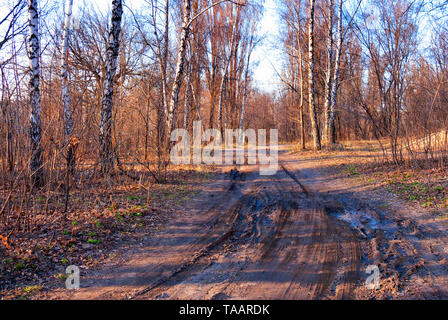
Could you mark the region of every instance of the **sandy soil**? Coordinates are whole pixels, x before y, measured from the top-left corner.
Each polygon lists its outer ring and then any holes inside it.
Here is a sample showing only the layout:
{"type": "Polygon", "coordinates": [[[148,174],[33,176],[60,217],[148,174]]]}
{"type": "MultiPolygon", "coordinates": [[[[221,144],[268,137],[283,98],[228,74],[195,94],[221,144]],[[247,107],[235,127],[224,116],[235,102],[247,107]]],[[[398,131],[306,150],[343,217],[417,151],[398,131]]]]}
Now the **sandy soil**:
{"type": "Polygon", "coordinates": [[[81,289],[77,291],[61,289],[41,294],[40,299],[359,299],[448,298],[447,260],[448,252],[446,228],[424,215],[420,215],[401,204],[386,206],[384,196],[329,171],[324,160],[303,159],[284,150],[279,154],[280,164],[277,174],[270,176],[261,176],[256,165],[239,166],[237,170],[227,167],[215,182],[209,185],[185,207],[184,214],[168,222],[163,230],[151,239],[145,246],[128,252],[122,264],[106,266],[102,269],[81,275],[81,289]],[[369,289],[365,286],[367,265],[378,265],[380,272],[380,289],[369,289]]]}

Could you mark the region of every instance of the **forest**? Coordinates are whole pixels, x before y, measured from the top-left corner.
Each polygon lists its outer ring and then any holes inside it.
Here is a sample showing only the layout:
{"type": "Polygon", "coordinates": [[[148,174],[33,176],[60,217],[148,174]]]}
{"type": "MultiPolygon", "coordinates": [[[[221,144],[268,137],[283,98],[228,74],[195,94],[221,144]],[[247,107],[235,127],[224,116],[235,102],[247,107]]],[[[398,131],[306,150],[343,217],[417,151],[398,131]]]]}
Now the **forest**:
{"type": "MultiPolygon", "coordinates": [[[[314,299],[352,299],[448,298],[448,259],[448,107],[448,19],[446,1],[410,0],[60,0],[3,0],[0,9],[0,299],[133,298],[156,299],[303,299],[311,291],[314,299]],[[229,164],[173,163],[174,131],[184,128],[193,138],[199,125],[199,130],[213,130],[223,136],[228,128],[247,133],[251,130],[278,129],[278,171],[270,178],[259,174],[258,163],[229,164]],[[86,272],[104,270],[109,262],[117,270],[128,263],[136,269],[139,262],[148,265],[139,281],[106,279],[94,286],[87,275],[88,289],[71,291],[65,281],[72,278],[73,266],[86,272]],[[366,289],[361,270],[376,265],[381,275],[378,291],[366,289]],[[316,260],[300,277],[284,271],[290,266],[299,268],[311,249],[316,260]],[[287,273],[285,281],[261,273],[255,281],[248,273],[249,268],[287,273]],[[291,241],[313,233],[313,244],[291,241]],[[207,278],[198,282],[182,280],[199,274],[207,278]],[[347,258],[341,267],[333,251],[347,258]],[[146,256],[137,258],[137,248],[145,248],[146,256]],[[217,268],[223,268],[225,277],[218,281],[217,268]],[[192,235],[182,243],[181,232],[192,235]],[[254,265],[236,266],[245,259],[254,265]],[[279,30],[268,35],[260,30],[279,30]],[[156,251],[163,244],[167,252],[156,251]],[[260,284],[251,292],[253,282],[260,284]]],[[[214,140],[209,136],[199,139],[199,147],[214,140]]],[[[251,143],[243,138],[243,155],[251,143]]]]}

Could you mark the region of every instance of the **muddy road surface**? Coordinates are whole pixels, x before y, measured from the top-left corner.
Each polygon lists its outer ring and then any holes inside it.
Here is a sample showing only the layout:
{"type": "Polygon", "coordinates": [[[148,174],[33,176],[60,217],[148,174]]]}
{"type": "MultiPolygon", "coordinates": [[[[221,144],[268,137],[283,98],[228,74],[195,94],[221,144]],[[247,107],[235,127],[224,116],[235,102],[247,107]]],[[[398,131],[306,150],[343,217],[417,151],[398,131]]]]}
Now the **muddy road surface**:
{"type": "Polygon", "coordinates": [[[372,199],[360,200],[355,196],[361,194],[323,173],[318,162],[300,160],[298,156],[289,154],[285,150],[280,152],[278,172],[273,175],[260,175],[258,165],[247,165],[235,167],[224,167],[219,179],[209,185],[197,196],[187,204],[183,213],[170,221],[143,246],[129,251],[125,263],[109,266],[81,275],[81,289],[74,291],[63,290],[44,297],[50,299],[351,299],[440,298],[446,297],[447,278],[446,255],[434,252],[436,233],[441,246],[448,238],[441,230],[431,230],[402,217],[376,210],[372,199]],[[380,289],[366,289],[366,268],[372,264],[379,267],[381,274],[380,289]]]}
{"type": "Polygon", "coordinates": [[[142,248],[131,254],[125,265],[110,267],[81,277],[81,290],[67,292],[54,298],[91,299],[333,299],[350,298],[355,285],[360,281],[359,267],[361,255],[358,238],[348,224],[328,214],[324,202],[302,184],[293,170],[286,168],[291,165],[281,162],[275,175],[260,175],[258,165],[251,165],[224,168],[219,180],[209,185],[206,190],[188,204],[184,214],[172,220],[142,248]]]}

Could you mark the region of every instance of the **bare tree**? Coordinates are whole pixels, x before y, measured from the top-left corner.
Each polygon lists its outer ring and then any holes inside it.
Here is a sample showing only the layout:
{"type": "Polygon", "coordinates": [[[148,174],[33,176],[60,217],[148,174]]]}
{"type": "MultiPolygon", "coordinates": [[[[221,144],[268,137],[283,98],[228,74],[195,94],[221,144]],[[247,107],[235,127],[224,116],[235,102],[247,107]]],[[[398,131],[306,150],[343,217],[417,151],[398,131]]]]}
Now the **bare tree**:
{"type": "MultiPolygon", "coordinates": [[[[235,7],[232,5],[232,13],[231,20],[232,30],[230,42],[229,47],[229,52],[225,58],[223,74],[221,81],[220,87],[219,110],[219,115],[218,128],[223,136],[223,120],[222,122],[223,106],[224,100],[226,99],[225,94],[226,96],[226,87],[228,80],[229,67],[233,56],[235,51],[235,41],[237,25],[239,18],[240,7],[238,7],[235,16],[233,12],[235,7]]],[[[227,111],[226,114],[226,118],[225,125],[227,125],[227,111]]]]}
{"type": "Polygon", "coordinates": [[[114,79],[117,67],[117,60],[119,52],[119,38],[121,30],[121,23],[123,11],[121,0],[112,0],[112,7],[111,28],[109,32],[109,42],[107,50],[107,58],[105,79],[103,85],[103,89],[100,126],[100,156],[102,171],[106,173],[110,171],[113,167],[112,133],[112,117],[114,88],[114,79]]]}
{"type": "Polygon", "coordinates": [[[329,0],[327,15],[327,26],[328,30],[327,41],[327,64],[325,72],[325,95],[324,114],[323,143],[329,143],[330,137],[329,131],[331,126],[330,123],[330,108],[332,91],[333,83],[333,79],[332,75],[334,55],[334,34],[333,30],[334,18],[334,0],[329,0]]]}
{"type": "Polygon", "coordinates": [[[187,64],[188,71],[187,74],[187,79],[185,88],[184,115],[184,129],[188,129],[189,125],[190,115],[189,103],[191,90],[192,82],[192,72],[193,74],[192,65],[192,58],[193,54],[191,45],[190,43],[189,58],[187,64]]]}
{"type": "Polygon", "coordinates": [[[367,50],[375,80],[375,86],[381,101],[380,108],[383,118],[383,130],[389,136],[393,161],[398,164],[401,158],[401,152],[398,145],[403,101],[407,85],[406,79],[409,66],[408,62],[416,49],[417,18],[422,6],[422,2],[416,1],[401,0],[396,2],[391,0],[376,0],[372,3],[380,9],[377,24],[373,24],[368,20],[368,16],[364,14],[364,28],[358,27],[358,35],[367,50]]]}
{"type": "Polygon", "coordinates": [[[191,17],[191,0],[183,0],[183,15],[181,33],[176,65],[174,81],[171,93],[168,114],[167,123],[168,133],[167,137],[169,137],[175,125],[176,121],[180,88],[182,83],[186,50],[189,35],[191,30],[190,28],[192,23],[199,17],[210,9],[224,2],[229,1],[234,3],[240,6],[245,4],[231,1],[233,0],[219,0],[200,10],[191,17]]]}
{"type": "Polygon", "coordinates": [[[177,58],[174,81],[171,93],[169,105],[168,116],[167,120],[168,136],[169,137],[174,127],[178,104],[179,94],[181,84],[184,70],[184,65],[186,49],[189,34],[190,30],[191,18],[190,16],[191,12],[191,0],[183,0],[183,21],[180,42],[177,58]]]}
{"type": "Polygon", "coordinates": [[[297,60],[299,75],[299,96],[300,94],[299,103],[299,119],[301,134],[300,133],[301,141],[301,148],[304,150],[306,147],[305,126],[304,107],[304,84],[303,86],[304,78],[303,67],[302,48],[302,44],[300,30],[301,30],[300,23],[300,16],[298,16],[298,21],[299,23],[297,31],[297,42],[298,62],[297,60]]]}
{"type": "Polygon", "coordinates": [[[337,30],[338,34],[335,57],[334,65],[334,69],[332,89],[329,109],[328,134],[329,143],[334,144],[336,141],[336,137],[335,122],[336,112],[337,96],[339,80],[342,48],[343,37],[342,16],[342,12],[343,0],[339,0],[338,11],[338,17],[337,15],[338,23],[337,30]]]}
{"type": "Polygon", "coordinates": [[[67,166],[68,170],[72,172],[74,168],[75,160],[74,147],[75,149],[76,142],[72,141],[73,127],[73,122],[72,109],[70,103],[70,98],[68,86],[68,74],[67,70],[68,50],[68,46],[70,27],[72,12],[73,0],[68,0],[66,9],[65,13],[65,17],[63,29],[63,35],[61,55],[61,80],[62,100],[64,119],[64,123],[66,143],[68,147],[66,158],[67,162],[67,166]]]}
{"type": "Polygon", "coordinates": [[[240,128],[242,131],[244,128],[244,119],[247,97],[248,93],[249,81],[249,76],[250,64],[252,52],[256,44],[255,33],[255,24],[254,22],[251,26],[251,33],[250,33],[247,46],[246,61],[245,69],[244,74],[243,95],[241,107],[240,128]]]}
{"type": "Polygon", "coordinates": [[[31,109],[30,120],[31,157],[30,166],[31,175],[33,184],[37,186],[42,186],[44,177],[43,169],[42,148],[41,110],[40,83],[40,36],[38,27],[39,23],[38,7],[37,0],[28,0],[29,26],[29,37],[28,39],[30,67],[31,74],[29,83],[30,91],[30,105],[31,109]]]}
{"type": "Polygon", "coordinates": [[[315,14],[315,0],[310,0],[309,9],[308,44],[309,66],[308,82],[309,102],[309,110],[313,141],[313,146],[315,150],[321,150],[321,142],[320,138],[316,107],[315,102],[315,97],[314,78],[315,72],[314,49],[314,36],[315,14]]]}
{"type": "Polygon", "coordinates": [[[23,32],[26,28],[26,24],[17,26],[19,18],[24,10],[26,6],[26,2],[22,0],[17,0],[13,2],[12,8],[5,16],[0,18],[0,26],[3,30],[4,34],[0,38],[0,50],[7,42],[23,32]]]}

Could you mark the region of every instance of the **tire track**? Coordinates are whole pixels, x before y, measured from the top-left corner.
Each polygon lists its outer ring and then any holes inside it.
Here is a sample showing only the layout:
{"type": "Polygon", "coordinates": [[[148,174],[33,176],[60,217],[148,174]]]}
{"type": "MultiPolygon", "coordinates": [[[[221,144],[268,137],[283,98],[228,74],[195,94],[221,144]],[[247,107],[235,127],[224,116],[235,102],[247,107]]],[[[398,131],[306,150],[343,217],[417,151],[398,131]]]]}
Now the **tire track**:
{"type": "MultiPolygon", "coordinates": [[[[231,235],[211,249],[207,255],[203,255],[182,272],[144,298],[153,299],[159,297],[170,299],[214,299],[219,298],[246,299],[308,299],[331,298],[330,289],[336,286],[339,297],[349,297],[353,284],[353,278],[359,263],[359,245],[350,230],[343,224],[332,219],[316,200],[315,196],[289,171],[282,165],[283,170],[272,178],[265,178],[256,177],[257,182],[247,189],[239,199],[236,207],[224,212],[219,216],[233,216],[231,235]],[[340,267],[341,255],[349,262],[347,266],[340,267]],[[220,279],[218,270],[225,273],[220,279]],[[303,192],[297,190],[298,184],[303,192]],[[340,247],[341,242],[346,245],[340,247]]],[[[255,176],[249,174],[245,183],[249,183],[255,176]]]]}

